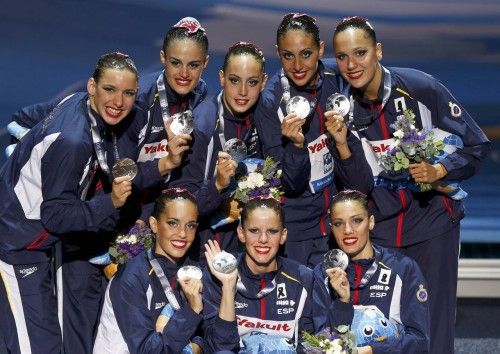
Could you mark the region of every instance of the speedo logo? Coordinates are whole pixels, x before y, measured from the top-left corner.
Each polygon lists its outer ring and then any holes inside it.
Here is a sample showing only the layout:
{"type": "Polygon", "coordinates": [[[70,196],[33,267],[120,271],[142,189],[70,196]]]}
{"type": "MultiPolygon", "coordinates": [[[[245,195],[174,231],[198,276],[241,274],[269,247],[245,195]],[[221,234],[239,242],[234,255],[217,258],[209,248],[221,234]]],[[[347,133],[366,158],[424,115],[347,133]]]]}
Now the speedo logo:
{"type": "Polygon", "coordinates": [[[20,269],[19,272],[21,276],[21,278],[24,278],[32,274],[38,270],[37,266],[35,266],[28,268],[20,269]]]}
{"type": "Polygon", "coordinates": [[[159,309],[165,306],[166,304],[165,302],[161,302],[159,303],[155,303],[155,310],[159,309]]]}
{"type": "Polygon", "coordinates": [[[156,133],[164,130],[164,127],[162,126],[152,126],[151,129],[151,133],[156,133]]]}

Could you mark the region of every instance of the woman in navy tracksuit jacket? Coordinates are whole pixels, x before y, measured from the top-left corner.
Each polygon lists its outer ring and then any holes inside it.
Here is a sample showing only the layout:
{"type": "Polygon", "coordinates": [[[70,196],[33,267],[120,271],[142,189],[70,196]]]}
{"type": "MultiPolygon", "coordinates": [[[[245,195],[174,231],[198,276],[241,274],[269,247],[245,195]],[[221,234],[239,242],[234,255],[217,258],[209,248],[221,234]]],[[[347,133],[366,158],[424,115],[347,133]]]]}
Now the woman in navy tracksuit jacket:
{"type": "Polygon", "coordinates": [[[336,123],[340,117],[334,116],[332,112],[325,113],[327,98],[332,94],[338,92],[337,78],[329,61],[321,61],[325,45],[319,38],[319,30],[313,18],[303,14],[290,14],[284,17],[278,29],[277,40],[279,54],[283,69],[270,79],[256,110],[255,117],[258,132],[261,139],[265,156],[270,156],[281,163],[283,173],[282,177],[285,193],[284,203],[289,239],[285,247],[285,255],[307,265],[315,266],[328,249],[330,230],[327,219],[329,201],[339,188],[354,188],[366,191],[372,186],[371,175],[358,140],[351,135],[346,136],[346,129],[343,130],[343,139],[333,138],[329,126],[336,123]],[[285,113],[285,107],[288,100],[297,95],[305,97],[313,106],[308,117],[303,119],[285,113]],[[300,43],[301,47],[296,49],[296,43],[300,43]]]}
{"type": "MultiPolygon", "coordinates": [[[[300,338],[303,331],[314,332],[312,317],[312,270],[293,260],[277,256],[279,247],[286,242],[287,231],[284,227],[284,218],[283,209],[278,201],[271,199],[253,198],[244,206],[241,215],[241,224],[238,228],[238,237],[245,246],[245,252],[238,257],[238,268],[231,273],[225,274],[215,271],[212,261],[221,248],[211,239],[206,247],[208,264],[213,275],[204,276],[204,328],[205,338],[213,351],[227,350],[237,352],[251,342],[256,333],[266,334],[258,343],[265,346],[267,335],[287,340],[281,344],[290,350],[294,348],[301,352],[300,338]]],[[[266,347],[262,350],[270,350],[279,348],[266,347]]]]}
{"type": "Polygon", "coordinates": [[[207,353],[205,341],[195,334],[201,333],[202,312],[203,307],[201,290],[202,286],[200,278],[178,278],[178,271],[182,266],[195,265],[185,255],[195,239],[197,223],[197,208],[194,196],[186,190],[176,189],[168,189],[156,199],[153,214],[150,218],[150,227],[155,234],[156,241],[152,248],[144,251],[123,265],[109,283],[105,298],[94,348],[94,353],[164,353],[192,353],[194,344],[207,353]]]}
{"type": "MultiPolygon", "coordinates": [[[[100,59],[88,84],[89,94],[77,93],[67,99],[38,124],[24,137],[0,172],[0,191],[3,196],[0,229],[0,264],[5,287],[0,296],[8,296],[9,301],[1,301],[6,320],[2,322],[2,330],[7,334],[9,351],[28,353],[35,349],[45,352],[59,352],[61,348],[61,332],[58,315],[65,331],[65,344],[80,340],[73,337],[71,333],[85,339],[71,351],[88,351],[99,306],[99,299],[86,303],[73,315],[79,319],[64,317],[72,311],[59,312],[54,293],[55,276],[52,259],[61,262],[61,257],[53,252],[54,245],[58,245],[60,240],[79,246],[99,240],[98,233],[111,231],[117,226],[120,214],[132,188],[132,181],[113,181],[110,169],[119,158],[137,159],[138,132],[145,123],[145,118],[141,110],[133,108],[137,86],[137,71],[129,57],[119,53],[109,53],[100,59]],[[65,325],[79,320],[79,332],[65,325]]],[[[143,164],[133,182],[139,189],[161,180],[161,175],[170,172],[167,165],[155,162],[143,164]]],[[[62,282],[74,287],[75,295],[89,286],[90,277],[85,281],[66,279],[62,282]]]]}
{"type": "Polygon", "coordinates": [[[200,240],[199,244],[200,258],[204,259],[204,245],[208,239],[217,240],[223,249],[229,252],[237,252],[238,242],[236,234],[238,211],[229,222],[216,227],[214,219],[218,215],[225,219],[226,214],[217,214],[224,206],[228,206],[231,195],[234,191],[234,183],[230,184],[236,172],[237,163],[227,154],[223,153],[224,144],[229,140],[235,138],[244,142],[247,149],[247,157],[262,158],[261,147],[253,117],[255,105],[266,82],[267,76],[264,71],[265,60],[261,50],[251,43],[239,42],[230,47],[225,57],[223,68],[219,74],[222,90],[219,95],[203,102],[194,111],[195,119],[194,142],[192,149],[186,156],[180,169],[172,175],[171,186],[185,187],[195,193],[200,209],[200,240]]]}
{"type": "Polygon", "coordinates": [[[381,65],[382,47],[377,41],[373,28],[364,18],[354,17],[342,20],[335,30],[333,41],[339,72],[346,81],[342,92],[352,100],[350,116],[353,122],[351,126],[362,142],[374,179],[374,186],[369,195],[374,204],[377,223],[373,233],[373,241],[383,246],[394,247],[417,261],[429,285],[429,298],[431,313],[432,353],[453,352],[460,222],[464,215],[462,199],[467,195],[458,184],[478,172],[481,160],[489,150],[489,141],[473,119],[451,94],[446,87],[433,77],[417,70],[404,68],[386,68],[381,65]],[[432,129],[435,139],[441,139],[447,145],[436,161],[410,164],[409,173],[396,175],[386,173],[378,163],[379,156],[387,151],[392,142],[394,129],[391,125],[408,109],[414,113],[416,129],[432,129]],[[416,183],[433,183],[433,190],[421,192],[416,183]]]}
{"type": "Polygon", "coordinates": [[[165,36],[160,57],[165,70],[144,76],[139,83],[139,92],[136,102],[144,110],[148,112],[148,125],[145,131],[146,141],[139,154],[139,162],[146,161],[156,158],[160,158],[167,155],[167,135],[165,131],[164,124],[171,115],[188,110],[192,110],[205,98],[207,91],[207,84],[201,79],[201,75],[208,63],[208,40],[205,30],[195,18],[185,17],[173,26],[165,36]],[[189,55],[184,54],[187,51],[189,55]]]}
{"type": "Polygon", "coordinates": [[[380,311],[380,316],[365,315],[363,322],[350,329],[357,334],[359,354],[374,353],[425,353],[429,351],[430,338],[429,306],[426,282],[416,262],[398,252],[375,245],[370,241],[370,232],[375,224],[374,216],[370,214],[366,196],[359,192],[346,190],[339,193],[333,198],[330,209],[330,218],[334,236],[340,249],[347,253],[349,260],[346,271],[338,267],[326,269],[324,262],[314,269],[313,311],[315,328],[318,331],[328,327],[332,329],[342,325],[353,325],[354,311],[362,311],[370,306],[370,311],[380,311]],[[361,347],[360,342],[366,345],[361,347]],[[389,326],[394,329],[387,330],[389,326]]]}

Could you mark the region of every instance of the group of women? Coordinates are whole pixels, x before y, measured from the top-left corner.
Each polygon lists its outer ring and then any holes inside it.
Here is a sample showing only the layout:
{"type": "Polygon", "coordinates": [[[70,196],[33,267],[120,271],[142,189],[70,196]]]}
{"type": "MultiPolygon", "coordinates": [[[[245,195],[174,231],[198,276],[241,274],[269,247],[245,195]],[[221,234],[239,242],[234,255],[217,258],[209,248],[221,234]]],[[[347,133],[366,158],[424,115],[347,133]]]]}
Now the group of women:
{"type": "Polygon", "coordinates": [[[277,51],[283,68],[268,80],[263,52],[251,43],[239,42],[229,48],[219,75],[222,91],[210,98],[200,77],[208,62],[208,35],[195,18],[183,18],[166,34],[160,56],[165,69],[138,82],[137,70],[128,56],[114,52],[101,57],[85,93],[77,93],[61,101],[28,107],[14,116],[15,123],[30,130],[21,140],[0,173],[2,204],[0,231],[0,306],[7,319],[0,324],[6,348],[12,353],[195,352],[258,350],[253,343],[276,339],[282,349],[303,351],[300,334],[349,323],[366,307],[375,307],[383,320],[396,328],[390,336],[380,336],[358,348],[358,353],[385,352],[452,352],[460,220],[463,216],[462,200],[439,191],[416,191],[407,181],[422,183],[458,182],[475,174],[490,142],[466,111],[437,79],[416,70],[382,67],[382,49],[368,20],[356,16],[339,21],[333,35],[334,60],[322,60],[325,46],[314,19],[306,14],[287,14],[277,30],[277,51]],[[437,162],[411,163],[408,175],[398,180],[382,172],[377,163],[380,154],[391,142],[392,125],[405,109],[413,110],[418,128],[438,129],[454,137],[455,145],[437,162]],[[231,201],[238,164],[224,149],[225,142],[236,137],[245,143],[250,157],[273,157],[281,165],[284,196],[280,202],[262,198],[253,199],[236,212],[241,219],[214,227],[212,219],[217,210],[235,208],[231,201]],[[105,249],[110,239],[102,235],[129,227],[134,222],[148,222],[157,236],[154,247],[125,264],[108,284],[101,315],[98,310],[103,296],[101,270],[85,261],[105,249]],[[236,254],[243,245],[246,251],[238,257],[238,268],[228,274],[217,271],[211,262],[221,250],[236,254]],[[326,268],[321,259],[331,246],[333,232],[335,244],[349,256],[348,268],[326,268]],[[174,135],[170,128],[173,114],[191,109],[194,119],[194,133],[174,135]],[[126,156],[138,163],[138,175],[113,178],[110,167],[126,156]],[[342,92],[351,102],[347,116],[325,109],[330,95],[342,92]],[[177,279],[178,268],[196,261],[209,266],[200,278],[177,279]],[[309,103],[310,112],[306,118],[285,111],[292,96],[303,96],[309,103]],[[147,202],[155,200],[152,211],[147,202]]]}

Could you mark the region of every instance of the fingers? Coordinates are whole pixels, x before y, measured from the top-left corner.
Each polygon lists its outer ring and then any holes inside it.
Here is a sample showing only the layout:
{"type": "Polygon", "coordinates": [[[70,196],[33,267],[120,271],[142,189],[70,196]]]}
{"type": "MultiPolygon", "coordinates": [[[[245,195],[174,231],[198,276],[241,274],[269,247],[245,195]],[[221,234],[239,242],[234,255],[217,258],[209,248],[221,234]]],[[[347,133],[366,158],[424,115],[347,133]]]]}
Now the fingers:
{"type": "Polygon", "coordinates": [[[201,279],[190,278],[186,278],[179,282],[179,283],[182,289],[185,294],[198,294],[202,293],[203,285],[201,279]]]}
{"type": "Polygon", "coordinates": [[[132,182],[129,176],[123,176],[114,179],[112,186],[112,190],[111,195],[112,202],[116,209],[124,205],[127,199],[132,193],[132,182]]]}
{"type": "Polygon", "coordinates": [[[418,163],[409,165],[409,172],[412,178],[418,183],[431,183],[435,181],[439,178],[436,168],[432,165],[426,162],[422,162],[418,163]]]}
{"type": "Polygon", "coordinates": [[[343,117],[337,113],[333,112],[334,111],[330,111],[325,113],[326,120],[325,125],[327,129],[332,135],[336,132],[340,132],[345,128],[347,128],[343,117]]]}
{"type": "Polygon", "coordinates": [[[331,268],[326,270],[326,272],[334,289],[339,289],[336,287],[340,286],[344,287],[348,285],[347,273],[343,270],[341,268],[335,267],[337,268],[331,268]]]}
{"type": "Polygon", "coordinates": [[[167,136],[168,141],[170,141],[175,135],[170,128],[173,121],[173,117],[169,117],[166,122],[164,122],[165,131],[167,136]]]}

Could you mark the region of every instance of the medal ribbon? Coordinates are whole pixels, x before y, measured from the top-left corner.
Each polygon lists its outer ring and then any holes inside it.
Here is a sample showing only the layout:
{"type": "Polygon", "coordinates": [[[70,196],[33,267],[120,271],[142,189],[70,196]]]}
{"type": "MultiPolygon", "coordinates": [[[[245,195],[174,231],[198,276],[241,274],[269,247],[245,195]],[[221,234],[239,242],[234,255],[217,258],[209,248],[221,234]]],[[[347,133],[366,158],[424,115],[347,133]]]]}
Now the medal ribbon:
{"type": "Polygon", "coordinates": [[[170,117],[168,109],[168,101],[166,93],[166,89],[164,81],[164,71],[162,71],[157,79],[157,87],[159,96],[159,100],[163,122],[166,123],[169,117],[170,117]]]}
{"type": "MultiPolygon", "coordinates": [[[[105,173],[110,174],[110,170],[107,163],[106,159],[105,148],[104,150],[102,139],[100,135],[99,130],[96,119],[93,114],[90,103],[90,99],[87,99],[87,110],[90,121],[91,127],[91,132],[94,146],[98,162],[101,168],[105,173]]],[[[119,156],[118,152],[116,136],[113,131],[112,137],[113,143],[113,150],[114,156],[117,162],[119,160],[119,156]]]]}
{"type": "MultiPolygon", "coordinates": [[[[259,299],[265,296],[274,290],[276,286],[276,277],[278,276],[279,272],[278,272],[273,279],[270,285],[267,286],[259,291],[255,296],[259,299]]],[[[247,290],[241,279],[239,272],[238,271],[237,291],[245,295],[250,295],[247,290]]]]}
{"type": "Polygon", "coordinates": [[[175,311],[179,310],[180,306],[178,301],[174,294],[173,290],[158,261],[152,254],[152,247],[147,250],[148,259],[162,286],[165,294],[170,304],[175,311]]]}
{"type": "MultiPolygon", "coordinates": [[[[355,101],[352,94],[348,95],[351,87],[350,85],[344,85],[343,80],[340,80],[339,87],[340,85],[340,90],[345,96],[349,96],[350,104],[349,114],[349,118],[347,124],[348,127],[353,130],[360,131],[367,129],[368,126],[356,129],[354,122],[354,105],[355,101]]],[[[384,72],[384,78],[383,97],[381,105],[380,111],[381,113],[390,97],[391,93],[391,85],[392,85],[390,73],[385,67],[381,66],[381,67],[384,72]]]]}
{"type": "Polygon", "coordinates": [[[372,246],[374,251],[375,256],[375,260],[374,261],[370,267],[365,273],[357,289],[361,289],[365,287],[369,281],[378,269],[378,260],[380,257],[380,253],[376,248],[372,246]]]}

